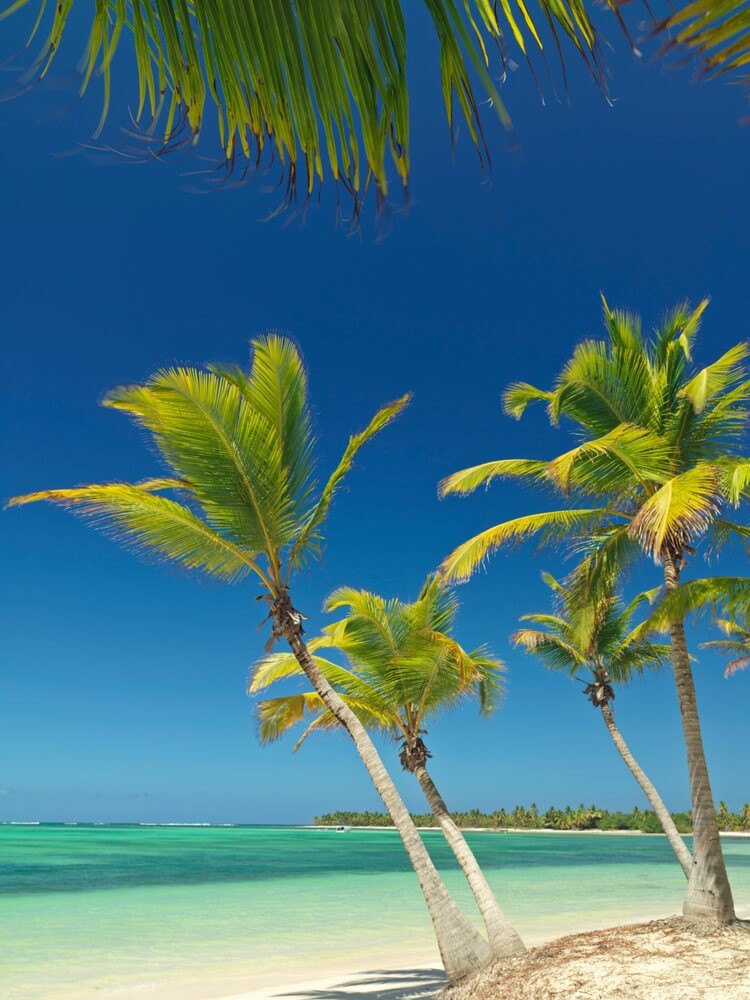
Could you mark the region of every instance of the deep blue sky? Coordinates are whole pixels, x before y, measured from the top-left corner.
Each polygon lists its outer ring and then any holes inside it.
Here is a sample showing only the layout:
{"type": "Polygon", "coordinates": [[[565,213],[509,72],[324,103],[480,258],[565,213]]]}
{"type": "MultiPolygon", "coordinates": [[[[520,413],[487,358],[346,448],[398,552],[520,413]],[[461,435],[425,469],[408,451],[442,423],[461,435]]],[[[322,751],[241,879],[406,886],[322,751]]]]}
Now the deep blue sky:
{"type": "MultiPolygon", "coordinates": [[[[551,455],[568,443],[535,412],[518,425],[502,416],[498,394],[510,379],[548,382],[577,340],[600,330],[599,291],[653,320],[677,299],[713,295],[698,360],[709,359],[747,334],[750,132],[736,124],[747,108],[740,90],[721,83],[697,87],[686,72],[632,59],[615,33],[613,108],[577,70],[572,73],[572,106],[542,105],[522,69],[504,89],[517,126],[517,150],[490,115],[485,119],[495,167],[482,174],[464,133],[452,158],[437,86],[436,53],[419,19],[412,38],[413,198],[409,215],[396,214],[386,239],[351,238],[335,227],[332,198],[311,210],[304,225],[259,221],[275,204],[258,183],[204,198],[181,191],[184,159],[139,166],[105,166],[82,155],[56,157],[89,135],[98,111],[96,98],[55,117],[67,97],[53,85],[0,105],[2,256],[0,304],[5,347],[3,496],[43,487],[149,475],[156,462],[126,418],[96,406],[105,389],[169,363],[245,359],[249,337],[272,328],[294,334],[309,363],[324,469],[380,403],[410,389],[416,396],[408,414],[368,449],[333,512],[324,562],[297,583],[297,602],[318,624],[324,595],[343,582],[410,597],[443,555],[470,533],[546,502],[505,483],[468,500],[436,501],[435,482],[449,471],[494,457],[551,455]]],[[[243,684],[263,641],[251,589],[224,587],[141,563],[65,512],[42,506],[3,512],[3,585],[0,819],[305,821],[324,809],[380,806],[353,749],[339,736],[315,739],[293,758],[288,743],[261,750],[243,684]]],[[[466,709],[436,724],[430,734],[436,777],[455,808],[590,801],[628,808],[642,798],[575,683],[548,674],[506,644],[519,614],[547,605],[539,570],[558,567],[555,558],[524,549],[495,558],[487,572],[462,589],[460,637],[467,645],[487,641],[509,662],[508,700],[490,723],[466,709]]],[[[668,673],[637,684],[617,697],[619,721],[633,749],[675,809],[688,807],[688,793],[673,686],[668,673]]],[[[719,658],[702,654],[696,672],[716,795],[735,806],[749,798],[747,751],[748,676],[725,682],[719,658]]],[[[411,807],[422,808],[416,789],[398,771],[392,745],[383,748],[411,807]]],[[[126,73],[114,96],[114,122],[134,88],[126,73]]],[[[658,571],[645,566],[638,583],[656,581],[658,571]]],[[[725,567],[744,571],[736,556],[725,567]]]]}

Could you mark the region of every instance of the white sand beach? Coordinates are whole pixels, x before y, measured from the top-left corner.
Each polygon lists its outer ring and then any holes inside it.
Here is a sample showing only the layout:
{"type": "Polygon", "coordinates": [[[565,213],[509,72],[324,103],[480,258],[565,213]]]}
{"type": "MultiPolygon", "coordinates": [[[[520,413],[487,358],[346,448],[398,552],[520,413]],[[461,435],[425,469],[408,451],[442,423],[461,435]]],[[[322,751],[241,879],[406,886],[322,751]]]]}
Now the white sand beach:
{"type": "MultiPolygon", "coordinates": [[[[237,980],[217,980],[210,982],[176,982],[171,985],[141,984],[137,987],[103,991],[114,1000],[361,1000],[427,1000],[448,986],[437,951],[392,956],[388,962],[359,962],[346,968],[312,969],[308,974],[290,977],[281,969],[276,973],[244,984],[237,980]]],[[[619,920],[607,921],[596,927],[584,919],[572,934],[568,923],[556,933],[525,934],[525,942],[532,948],[574,938],[578,934],[605,933],[623,925],[619,920]]],[[[637,927],[652,921],[662,921],[673,914],[642,914],[638,922],[626,926],[637,927]]],[[[738,915],[746,921],[750,920],[750,906],[738,908],[738,915]]],[[[74,995],[70,1000],[91,1000],[93,994],[89,992],[74,995]]],[[[748,937],[750,957],[750,932],[748,937]]]]}

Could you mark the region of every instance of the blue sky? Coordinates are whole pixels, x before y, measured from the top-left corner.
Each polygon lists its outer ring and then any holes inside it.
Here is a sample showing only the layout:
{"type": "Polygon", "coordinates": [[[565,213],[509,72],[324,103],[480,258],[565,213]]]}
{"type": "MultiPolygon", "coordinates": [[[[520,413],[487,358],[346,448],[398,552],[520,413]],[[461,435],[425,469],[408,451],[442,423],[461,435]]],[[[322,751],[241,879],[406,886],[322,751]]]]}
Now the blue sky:
{"type": "MultiPolygon", "coordinates": [[[[435,483],[447,472],[491,457],[551,455],[568,443],[538,412],[516,425],[500,412],[499,392],[517,377],[547,384],[577,340],[600,330],[599,291],[653,319],[681,298],[712,295],[698,360],[707,360],[746,335],[750,133],[737,124],[747,108],[739,89],[720,83],[696,87],[687,73],[630,57],[615,34],[611,108],[578,69],[571,74],[572,106],[541,103],[522,69],[503,90],[516,123],[515,147],[490,115],[485,120],[495,166],[483,173],[464,133],[452,155],[437,88],[435,51],[419,19],[412,40],[413,184],[409,214],[394,213],[385,239],[349,237],[335,226],[332,197],[311,208],[304,224],[261,221],[275,203],[264,181],[202,198],[182,191],[189,161],[174,159],[143,166],[106,165],[86,155],[58,156],[89,135],[98,111],[96,97],[67,109],[62,64],[55,83],[1,104],[2,322],[5,343],[3,496],[43,487],[148,475],[158,466],[136,430],[121,415],[96,406],[104,391],[169,363],[246,359],[251,336],[275,328],[295,335],[309,365],[324,470],[379,404],[410,389],[416,394],[410,411],[364,453],[332,515],[324,562],[296,584],[297,602],[319,624],[325,595],[343,582],[408,597],[457,541],[506,517],[542,508],[544,500],[506,483],[466,500],[437,501],[435,483]]],[[[3,585],[0,818],[296,822],[333,808],[377,808],[379,803],[353,750],[341,735],[313,740],[294,758],[287,743],[260,749],[244,680],[263,643],[252,589],[224,587],[140,562],[62,511],[40,506],[2,513],[3,585]]],[[[526,548],[495,558],[487,572],[462,589],[461,641],[489,643],[509,663],[508,699],[489,723],[465,709],[441,720],[430,733],[436,779],[453,807],[592,802],[627,809],[642,798],[577,685],[551,675],[507,646],[518,615],[547,605],[540,570],[560,568],[555,557],[526,548]]],[[[636,684],[617,698],[617,715],[634,751],[674,808],[687,808],[688,792],[673,685],[668,673],[636,684]]],[[[736,806],[750,797],[744,753],[750,677],[724,681],[718,657],[701,654],[696,673],[716,796],[736,806]]],[[[421,808],[418,790],[398,771],[394,746],[383,746],[410,807],[421,808]]],[[[116,81],[113,120],[133,93],[132,80],[124,73],[116,81]]],[[[635,583],[653,584],[659,571],[645,564],[635,583]]],[[[743,558],[732,556],[725,569],[746,572],[743,558]]]]}

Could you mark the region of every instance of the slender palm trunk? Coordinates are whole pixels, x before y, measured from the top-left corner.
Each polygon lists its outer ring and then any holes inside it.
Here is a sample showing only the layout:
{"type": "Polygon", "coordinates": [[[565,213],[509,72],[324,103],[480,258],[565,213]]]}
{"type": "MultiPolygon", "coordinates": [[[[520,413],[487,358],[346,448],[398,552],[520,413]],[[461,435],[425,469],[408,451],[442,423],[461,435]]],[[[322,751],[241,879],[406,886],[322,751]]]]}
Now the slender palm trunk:
{"type": "MultiPolygon", "coordinates": [[[[712,920],[727,923],[736,919],[733,900],[723,855],[703,744],[693,676],[687,647],[683,620],[677,619],[670,623],[670,634],[672,662],[685,741],[691,791],[693,834],[692,868],[683,905],[683,915],[688,918],[712,920]]],[[[672,554],[664,554],[665,587],[668,591],[676,588],[679,581],[679,568],[672,554]]]]}
{"type": "Polygon", "coordinates": [[[466,877],[484,922],[493,956],[497,958],[505,958],[527,951],[519,936],[506,919],[474,855],[460,830],[451,816],[445,803],[425,767],[421,764],[413,770],[430,808],[466,877]]]}
{"type": "Polygon", "coordinates": [[[686,877],[690,878],[692,870],[692,856],[677,828],[669,811],[653,785],[632,754],[616,724],[611,707],[606,703],[601,705],[601,712],[610,735],[619,753],[649,801],[660,822],[670,844],[674,851],[686,877]]]}
{"type": "Polygon", "coordinates": [[[301,668],[320,697],[354,742],[358,752],[400,835],[407,853],[417,875],[433,924],[446,975],[454,983],[478,971],[491,961],[492,954],[486,941],[457,905],[446,889],[392,780],[386,770],[375,747],[361,722],[342,700],[319,670],[299,633],[299,624],[284,617],[279,626],[301,668]]]}

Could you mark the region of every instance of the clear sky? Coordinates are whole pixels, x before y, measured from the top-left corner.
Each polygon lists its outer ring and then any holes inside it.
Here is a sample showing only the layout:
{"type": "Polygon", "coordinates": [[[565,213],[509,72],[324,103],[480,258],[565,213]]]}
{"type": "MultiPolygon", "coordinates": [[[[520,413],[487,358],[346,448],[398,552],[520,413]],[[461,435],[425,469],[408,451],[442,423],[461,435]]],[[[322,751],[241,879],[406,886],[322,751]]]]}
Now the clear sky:
{"type": "MultiPolygon", "coordinates": [[[[268,179],[205,197],[183,191],[191,161],[176,158],[143,166],[112,165],[87,154],[59,156],[91,133],[99,97],[69,107],[62,62],[50,84],[0,106],[2,255],[0,304],[4,342],[2,495],[99,480],[139,478],[157,471],[156,459],[126,418],[96,405],[108,387],[142,378],[164,364],[247,359],[249,337],[273,328],[295,336],[309,365],[324,470],[380,403],[413,389],[410,411],[367,450],[332,513],[324,562],[297,582],[297,602],[317,626],[325,594],[344,583],[409,597],[446,552],[469,534],[509,516],[543,509],[544,499],[505,483],[465,500],[437,501],[436,482],[447,472],[490,458],[551,455],[568,445],[563,433],[550,431],[540,410],[517,424],[502,416],[498,394],[511,379],[548,383],[578,338],[600,332],[599,290],[614,304],[638,308],[649,322],[681,298],[712,295],[698,360],[709,359],[747,335],[750,131],[737,124],[748,108],[739,89],[723,83],[695,87],[688,73],[632,58],[613,29],[614,107],[574,68],[571,105],[542,104],[523,70],[513,73],[504,91],[516,124],[516,149],[490,114],[485,116],[494,169],[482,173],[465,133],[452,157],[437,84],[435,53],[423,21],[415,20],[411,42],[413,181],[409,214],[395,213],[384,239],[367,228],[360,239],[336,229],[330,194],[300,222],[261,221],[275,204],[268,179]]],[[[379,808],[379,801],[353,749],[342,736],[322,736],[292,757],[289,743],[261,749],[244,681],[264,642],[252,587],[226,587],[144,564],[63,511],[41,505],[2,513],[3,558],[0,819],[296,822],[334,808],[379,808]]],[[[454,808],[590,803],[629,808],[643,799],[579,688],[509,649],[507,639],[521,613],[547,607],[540,570],[561,568],[555,557],[526,548],[494,558],[487,571],[461,590],[460,639],[467,645],[488,641],[509,665],[508,699],[489,723],[467,708],[441,720],[429,734],[436,778],[454,808]]],[[[689,805],[674,688],[667,672],[622,691],[615,704],[626,739],[674,809],[689,805]]],[[[701,653],[696,674],[716,795],[735,807],[749,798],[747,744],[750,676],[724,680],[719,657],[701,653]]],[[[422,808],[416,786],[398,770],[394,746],[382,747],[411,808],[422,808]]],[[[113,123],[134,93],[133,79],[120,73],[113,98],[113,123]]],[[[659,570],[645,565],[634,584],[656,585],[659,570]]],[[[747,572],[743,557],[727,558],[726,571],[747,572]]]]}

